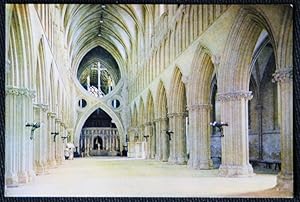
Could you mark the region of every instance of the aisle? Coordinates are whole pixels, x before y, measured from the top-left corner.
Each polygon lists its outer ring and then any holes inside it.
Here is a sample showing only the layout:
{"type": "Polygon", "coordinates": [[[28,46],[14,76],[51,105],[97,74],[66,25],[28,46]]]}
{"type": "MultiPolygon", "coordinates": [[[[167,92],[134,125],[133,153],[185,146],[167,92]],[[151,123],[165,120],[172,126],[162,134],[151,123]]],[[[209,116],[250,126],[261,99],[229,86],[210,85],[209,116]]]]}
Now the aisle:
{"type": "Polygon", "coordinates": [[[225,178],[217,176],[218,170],[192,170],[183,165],[172,165],[165,163],[152,160],[145,160],[122,158],[118,157],[112,158],[99,157],[95,158],[78,158],[72,161],[64,161],[63,165],[57,168],[49,170],[49,174],[36,177],[32,183],[27,184],[14,188],[6,188],[6,196],[88,196],[101,197],[105,196],[114,197],[135,196],[139,197],[144,196],[156,196],[163,197],[167,196],[176,197],[231,196],[237,196],[243,193],[265,190],[274,187],[276,183],[276,175],[258,175],[248,178],[225,178]]]}

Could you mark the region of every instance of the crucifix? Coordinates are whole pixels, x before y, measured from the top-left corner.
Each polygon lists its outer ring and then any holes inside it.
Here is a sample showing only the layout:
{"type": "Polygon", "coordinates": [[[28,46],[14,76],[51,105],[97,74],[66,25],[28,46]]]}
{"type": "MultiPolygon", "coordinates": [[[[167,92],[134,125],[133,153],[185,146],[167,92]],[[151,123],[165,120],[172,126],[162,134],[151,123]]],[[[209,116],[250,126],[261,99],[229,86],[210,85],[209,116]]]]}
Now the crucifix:
{"type": "Polygon", "coordinates": [[[97,62],[98,77],[98,91],[101,92],[102,92],[101,89],[101,77],[100,79],[101,75],[101,71],[107,70],[107,68],[101,68],[101,63],[99,62],[97,62]]]}

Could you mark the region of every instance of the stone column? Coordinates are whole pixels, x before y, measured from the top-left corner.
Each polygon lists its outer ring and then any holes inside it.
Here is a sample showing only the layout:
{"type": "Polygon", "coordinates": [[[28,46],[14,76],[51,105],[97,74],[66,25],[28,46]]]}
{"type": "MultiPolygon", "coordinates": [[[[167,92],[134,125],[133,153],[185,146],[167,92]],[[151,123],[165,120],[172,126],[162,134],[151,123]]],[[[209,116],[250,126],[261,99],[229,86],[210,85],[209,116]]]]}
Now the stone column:
{"type": "Polygon", "coordinates": [[[277,178],[277,189],[282,190],[293,191],[293,72],[293,68],[291,67],[282,69],[278,69],[273,75],[274,77],[273,82],[277,82],[278,87],[279,91],[279,105],[280,123],[281,149],[280,147],[281,153],[281,170],[277,178]]]}
{"type": "Polygon", "coordinates": [[[84,156],[86,157],[88,152],[87,141],[87,135],[85,132],[84,139],[84,156]]]}
{"type": "MultiPolygon", "coordinates": [[[[28,181],[32,181],[35,176],[34,167],[33,169],[34,164],[33,153],[33,142],[30,138],[31,128],[26,128],[30,130],[29,134],[27,131],[24,138],[25,150],[22,154],[23,158],[22,159],[24,160],[26,167],[28,175],[28,181]]],[[[29,121],[27,120],[32,120],[28,122],[33,122],[33,99],[35,96],[35,91],[32,91],[27,89],[24,105],[24,114],[23,112],[24,120],[29,121]]]]}
{"type": "Polygon", "coordinates": [[[109,133],[109,151],[112,151],[112,135],[110,130],[109,133]]]}
{"type": "Polygon", "coordinates": [[[147,123],[143,124],[144,131],[143,136],[143,138],[145,142],[145,148],[144,153],[145,151],[145,157],[146,159],[150,159],[151,147],[150,148],[151,143],[151,139],[149,138],[151,138],[150,133],[151,128],[150,127],[150,122],[145,122],[147,123]],[[145,136],[147,137],[144,137],[145,136]]]}
{"type": "Polygon", "coordinates": [[[155,119],[154,121],[154,125],[156,134],[155,136],[156,146],[155,159],[157,160],[161,160],[162,158],[162,152],[161,137],[160,121],[159,119],[155,119]]]}
{"type": "Polygon", "coordinates": [[[168,136],[166,132],[168,130],[167,125],[168,125],[167,121],[168,121],[167,117],[164,117],[160,119],[161,131],[161,142],[162,158],[161,158],[163,162],[167,162],[169,157],[170,149],[170,141],[168,136]]]}
{"type": "Polygon", "coordinates": [[[108,149],[109,147],[109,137],[110,136],[106,135],[106,150],[110,150],[108,149]]]}
{"type": "Polygon", "coordinates": [[[62,161],[65,159],[64,155],[64,151],[66,147],[67,139],[68,138],[64,138],[64,139],[61,137],[67,137],[67,127],[65,123],[61,123],[61,129],[62,133],[60,137],[61,141],[60,150],[60,157],[62,161]]]}
{"type": "MultiPolygon", "coordinates": [[[[20,103],[17,102],[20,95],[18,89],[13,87],[8,86],[10,87],[6,87],[5,92],[5,184],[8,186],[17,186],[18,184],[18,163],[19,159],[18,150],[19,150],[18,143],[17,124],[22,124],[18,115],[17,117],[17,108],[20,103]]],[[[21,125],[18,127],[22,127],[21,125]]]]}
{"type": "Polygon", "coordinates": [[[90,147],[91,141],[90,140],[92,136],[93,135],[88,135],[87,138],[87,155],[89,158],[90,154],[90,147]]]}
{"type": "Polygon", "coordinates": [[[185,131],[186,133],[185,121],[186,113],[176,113],[174,114],[175,120],[175,124],[176,122],[175,128],[175,132],[176,144],[175,149],[176,163],[179,164],[186,164],[187,160],[186,145],[186,136],[185,131]]]}
{"type": "Polygon", "coordinates": [[[168,160],[169,163],[176,163],[176,138],[177,140],[176,136],[177,134],[175,132],[176,129],[175,129],[177,122],[176,124],[176,120],[174,114],[175,113],[170,113],[168,114],[169,122],[169,130],[173,132],[172,136],[171,134],[170,147],[170,152],[168,160]]]}
{"type": "Polygon", "coordinates": [[[57,133],[58,131],[58,135],[55,138],[55,157],[56,165],[60,165],[62,162],[61,163],[60,152],[61,138],[60,138],[62,134],[61,134],[62,132],[60,128],[61,119],[57,118],[55,120],[55,128],[57,133]]]}
{"type": "Polygon", "coordinates": [[[187,140],[189,143],[189,159],[187,163],[189,168],[195,168],[197,167],[198,159],[197,151],[196,150],[197,146],[196,139],[197,129],[199,126],[199,122],[195,120],[197,120],[197,116],[196,105],[190,105],[192,106],[188,106],[189,116],[189,135],[187,140]]]}
{"type": "Polygon", "coordinates": [[[26,183],[30,181],[35,175],[33,168],[33,145],[30,139],[31,131],[31,127],[25,127],[26,122],[32,123],[33,119],[33,109],[32,100],[34,97],[34,92],[26,88],[18,88],[10,86],[6,86],[6,104],[5,102],[6,107],[5,122],[6,120],[5,135],[5,182],[7,186],[17,186],[18,183],[26,183]]]}
{"type": "Polygon", "coordinates": [[[210,118],[211,104],[197,104],[189,106],[189,118],[190,136],[189,140],[191,148],[190,151],[189,167],[197,169],[210,169],[212,165],[210,150],[210,140],[211,132],[209,122],[210,124],[210,118]]]}
{"type": "Polygon", "coordinates": [[[227,122],[229,126],[225,126],[223,131],[224,135],[222,139],[222,162],[220,166],[219,171],[220,176],[234,177],[245,176],[253,176],[253,169],[249,161],[249,152],[248,129],[248,102],[252,97],[251,92],[247,91],[236,91],[238,92],[221,93],[217,94],[217,101],[221,101],[221,121],[227,122]]]}
{"type": "Polygon", "coordinates": [[[55,155],[55,148],[54,135],[50,133],[56,132],[55,129],[55,118],[56,114],[53,112],[48,112],[48,141],[47,139],[49,147],[48,154],[47,162],[48,166],[49,167],[54,167],[56,166],[55,155]]]}
{"type": "Polygon", "coordinates": [[[153,122],[150,122],[149,129],[150,130],[149,133],[150,146],[151,150],[150,148],[150,158],[153,159],[155,158],[156,150],[156,137],[155,130],[154,126],[155,127],[153,122]]]}
{"type": "Polygon", "coordinates": [[[35,112],[34,122],[39,122],[40,124],[40,128],[36,129],[34,135],[33,139],[34,149],[34,169],[37,175],[43,174],[45,172],[46,162],[46,156],[47,152],[46,148],[48,145],[46,141],[47,139],[47,131],[46,116],[47,106],[42,104],[35,104],[34,107],[34,114],[35,112]]]}

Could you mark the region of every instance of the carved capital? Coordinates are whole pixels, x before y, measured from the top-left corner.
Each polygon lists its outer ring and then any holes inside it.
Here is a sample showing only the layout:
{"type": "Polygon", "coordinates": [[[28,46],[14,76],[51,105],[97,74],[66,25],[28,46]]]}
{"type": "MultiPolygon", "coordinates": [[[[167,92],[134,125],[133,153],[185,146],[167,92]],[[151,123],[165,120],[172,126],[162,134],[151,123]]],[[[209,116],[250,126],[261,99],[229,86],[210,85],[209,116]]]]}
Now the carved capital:
{"type": "Polygon", "coordinates": [[[175,113],[168,113],[168,117],[171,118],[175,117],[179,117],[183,118],[187,116],[187,113],[185,112],[179,112],[175,113]]]}
{"type": "Polygon", "coordinates": [[[6,72],[9,72],[11,68],[11,61],[8,59],[6,59],[5,62],[5,68],[6,72]]]}
{"type": "Polygon", "coordinates": [[[231,101],[235,101],[244,99],[251,100],[253,96],[251,91],[236,91],[238,92],[221,93],[217,94],[217,101],[226,102],[231,101]]]}
{"type": "Polygon", "coordinates": [[[49,112],[47,113],[48,117],[50,117],[54,118],[56,115],[57,114],[53,112],[49,112]]]}
{"type": "Polygon", "coordinates": [[[61,119],[57,118],[55,118],[55,122],[59,124],[61,123],[61,119]]]}
{"type": "Polygon", "coordinates": [[[147,126],[151,126],[152,124],[152,122],[148,121],[150,122],[145,122],[144,126],[145,124],[146,128],[147,126]]]}
{"type": "Polygon", "coordinates": [[[212,106],[211,104],[196,104],[192,105],[189,105],[187,108],[189,111],[202,110],[202,109],[209,110],[213,107],[212,106]]]}
{"type": "Polygon", "coordinates": [[[221,57],[218,55],[213,55],[211,58],[213,64],[217,66],[218,65],[220,64],[221,57]]]}
{"type": "Polygon", "coordinates": [[[40,103],[34,103],[33,106],[35,108],[41,109],[44,113],[45,112],[49,109],[48,106],[48,105],[40,103]]]}
{"type": "Polygon", "coordinates": [[[291,81],[293,78],[293,68],[291,67],[287,67],[289,68],[282,68],[275,71],[272,76],[273,76],[272,82],[274,83],[277,82],[282,82],[291,81]]]}
{"type": "Polygon", "coordinates": [[[182,81],[186,86],[189,82],[189,76],[182,76],[182,81]]]}
{"type": "Polygon", "coordinates": [[[36,97],[35,96],[35,91],[31,90],[30,90],[27,88],[19,88],[12,86],[6,86],[6,87],[5,91],[6,95],[24,96],[32,98],[36,97]]]}
{"type": "Polygon", "coordinates": [[[155,123],[159,122],[161,118],[157,118],[153,120],[155,123]]]}

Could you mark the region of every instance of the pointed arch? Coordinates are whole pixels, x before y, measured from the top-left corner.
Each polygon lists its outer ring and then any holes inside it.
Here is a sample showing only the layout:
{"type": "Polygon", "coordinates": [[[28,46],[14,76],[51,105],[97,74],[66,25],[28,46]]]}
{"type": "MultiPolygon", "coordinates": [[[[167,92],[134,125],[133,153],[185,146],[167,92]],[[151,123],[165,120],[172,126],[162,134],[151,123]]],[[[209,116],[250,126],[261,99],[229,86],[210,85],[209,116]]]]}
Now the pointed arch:
{"type": "Polygon", "coordinates": [[[224,53],[223,60],[221,64],[219,80],[220,82],[220,92],[239,91],[248,90],[249,86],[250,78],[251,74],[250,70],[250,66],[251,60],[256,43],[263,29],[267,30],[268,34],[269,34],[271,43],[273,47],[277,47],[276,42],[273,36],[273,32],[267,19],[263,16],[262,12],[259,12],[258,10],[251,7],[242,7],[232,27],[225,45],[225,50],[229,50],[224,53]],[[231,57],[234,55],[236,57],[231,57]]]}
{"type": "Polygon", "coordinates": [[[12,61],[10,61],[12,65],[9,72],[6,76],[15,78],[10,80],[14,86],[20,86],[27,87],[32,89],[32,81],[36,78],[31,78],[32,74],[32,60],[31,62],[32,54],[32,38],[30,21],[24,20],[22,19],[27,18],[31,18],[29,17],[28,6],[19,4],[21,5],[14,5],[11,9],[10,27],[9,29],[8,44],[11,44],[11,52],[12,50],[11,57],[12,61]]]}
{"type": "Polygon", "coordinates": [[[137,114],[137,108],[136,103],[134,103],[133,108],[133,114],[132,121],[133,119],[132,126],[135,127],[136,127],[138,123],[136,122],[138,121],[137,114]]]}
{"type": "Polygon", "coordinates": [[[140,126],[145,123],[145,111],[144,102],[141,96],[140,98],[139,104],[138,117],[138,125],[140,126]]]}
{"type": "Polygon", "coordinates": [[[147,99],[147,103],[146,108],[147,116],[146,118],[147,122],[152,122],[154,119],[154,105],[153,98],[152,94],[150,90],[148,90],[147,99]]]}
{"type": "Polygon", "coordinates": [[[170,92],[170,103],[168,112],[170,113],[185,112],[186,110],[186,90],[185,85],[182,81],[182,74],[179,68],[176,66],[173,74],[171,82],[170,89],[172,89],[170,92]]]}
{"type": "Polygon", "coordinates": [[[156,98],[156,102],[158,107],[156,107],[156,118],[163,117],[164,119],[167,115],[168,109],[168,104],[167,100],[166,91],[164,85],[162,81],[160,81],[158,87],[156,98]]]}
{"type": "Polygon", "coordinates": [[[42,37],[39,42],[37,52],[37,56],[36,65],[34,71],[35,73],[36,71],[36,76],[34,86],[35,91],[36,89],[36,102],[39,103],[43,103],[46,101],[47,87],[46,89],[45,68],[46,70],[45,63],[45,57],[44,46],[43,37],[42,37]]]}
{"type": "Polygon", "coordinates": [[[193,60],[191,73],[190,74],[190,78],[189,89],[190,87],[189,96],[189,105],[201,104],[205,104],[209,103],[210,91],[210,86],[209,84],[211,83],[214,71],[214,66],[211,59],[211,54],[209,50],[205,47],[200,44],[199,45],[193,60]]]}

